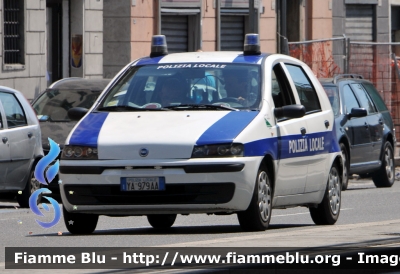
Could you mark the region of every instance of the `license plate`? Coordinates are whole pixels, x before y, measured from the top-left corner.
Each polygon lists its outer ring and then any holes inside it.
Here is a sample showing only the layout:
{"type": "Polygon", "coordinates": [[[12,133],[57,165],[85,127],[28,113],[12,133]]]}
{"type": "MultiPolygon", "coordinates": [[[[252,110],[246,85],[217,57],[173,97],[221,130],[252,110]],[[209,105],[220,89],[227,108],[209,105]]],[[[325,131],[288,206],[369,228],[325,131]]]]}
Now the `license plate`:
{"type": "Polygon", "coordinates": [[[120,187],[121,191],[160,191],[165,190],[165,178],[163,177],[123,177],[122,179],[121,177],[121,182],[120,187]]]}

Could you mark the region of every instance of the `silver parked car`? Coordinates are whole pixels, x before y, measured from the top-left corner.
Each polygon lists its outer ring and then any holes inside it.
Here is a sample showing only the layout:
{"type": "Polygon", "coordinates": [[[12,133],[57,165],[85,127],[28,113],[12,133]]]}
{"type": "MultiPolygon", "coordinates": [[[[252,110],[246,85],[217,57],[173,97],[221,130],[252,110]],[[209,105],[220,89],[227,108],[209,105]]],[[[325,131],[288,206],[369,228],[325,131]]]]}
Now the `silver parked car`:
{"type": "Polygon", "coordinates": [[[32,192],[39,188],[39,183],[35,180],[34,171],[36,164],[43,156],[43,151],[41,141],[41,133],[38,120],[34,111],[22,93],[18,91],[4,86],[0,86],[0,187],[0,193],[12,196],[16,193],[17,201],[21,207],[29,207],[29,198],[32,192]]]}

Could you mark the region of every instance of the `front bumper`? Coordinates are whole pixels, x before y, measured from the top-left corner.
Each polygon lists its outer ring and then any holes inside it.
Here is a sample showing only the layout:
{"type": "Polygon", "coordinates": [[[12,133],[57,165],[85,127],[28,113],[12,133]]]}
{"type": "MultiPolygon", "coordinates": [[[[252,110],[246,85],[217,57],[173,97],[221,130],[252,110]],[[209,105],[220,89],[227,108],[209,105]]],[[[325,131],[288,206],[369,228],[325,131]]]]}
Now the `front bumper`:
{"type": "Polygon", "coordinates": [[[128,161],[124,160],[102,161],[79,161],[67,160],[61,161],[60,173],[62,202],[66,209],[71,212],[89,213],[109,215],[138,215],[172,213],[180,214],[230,212],[246,210],[252,197],[258,169],[262,158],[258,157],[242,157],[238,158],[210,159],[166,160],[128,161]],[[166,187],[165,191],[120,191],[120,185],[121,177],[164,177],[166,187]]]}

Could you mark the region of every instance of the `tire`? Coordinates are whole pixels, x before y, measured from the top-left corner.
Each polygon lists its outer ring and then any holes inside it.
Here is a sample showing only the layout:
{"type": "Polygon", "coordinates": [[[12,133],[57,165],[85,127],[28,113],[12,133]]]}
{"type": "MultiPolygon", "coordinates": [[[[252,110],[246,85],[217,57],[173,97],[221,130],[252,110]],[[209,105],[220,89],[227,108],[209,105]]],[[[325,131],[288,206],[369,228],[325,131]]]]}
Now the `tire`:
{"type": "Polygon", "coordinates": [[[147,217],[148,221],[153,228],[158,229],[167,229],[171,227],[174,223],[176,219],[177,215],[178,214],[156,214],[152,215],[147,215],[147,217]]]}
{"type": "Polygon", "coordinates": [[[372,179],[376,187],[380,188],[383,187],[390,187],[394,184],[395,178],[395,170],[394,157],[393,148],[390,142],[386,142],[383,149],[382,154],[382,164],[379,170],[373,173],[372,175],[372,179]]]}
{"type": "Polygon", "coordinates": [[[16,198],[21,208],[29,208],[29,199],[32,193],[37,190],[40,189],[40,182],[36,180],[35,176],[34,175],[34,170],[33,168],[30,172],[24,189],[23,189],[21,194],[16,194],[16,198]]]}
{"type": "Polygon", "coordinates": [[[312,219],[316,225],[331,225],[335,224],[338,219],[340,213],[341,201],[341,191],[342,187],[341,184],[341,180],[339,170],[335,163],[331,168],[329,173],[327,185],[323,199],[321,203],[315,208],[309,208],[312,219]]]}
{"type": "Polygon", "coordinates": [[[254,189],[252,199],[249,206],[246,211],[238,212],[237,214],[240,226],[243,230],[248,231],[263,231],[267,229],[269,225],[271,219],[272,209],[272,204],[273,194],[272,183],[267,168],[263,165],[261,165],[258,171],[254,189]]]}
{"type": "Polygon", "coordinates": [[[65,225],[68,230],[71,234],[88,234],[92,233],[95,229],[96,228],[99,216],[95,214],[72,213],[69,212],[63,206],[63,216],[65,225]]]}
{"type": "Polygon", "coordinates": [[[349,159],[347,150],[346,146],[342,143],[340,143],[340,147],[342,155],[343,168],[342,185],[342,191],[347,190],[348,186],[348,182],[349,176],[348,171],[349,173],[349,159]]]}

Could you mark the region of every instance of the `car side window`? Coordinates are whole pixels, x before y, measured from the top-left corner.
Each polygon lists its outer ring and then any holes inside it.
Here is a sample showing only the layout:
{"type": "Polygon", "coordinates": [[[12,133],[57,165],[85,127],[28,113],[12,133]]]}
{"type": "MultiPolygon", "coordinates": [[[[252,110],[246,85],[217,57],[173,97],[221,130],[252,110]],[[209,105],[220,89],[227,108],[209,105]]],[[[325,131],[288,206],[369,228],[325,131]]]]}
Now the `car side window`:
{"type": "Polygon", "coordinates": [[[293,93],[288,80],[280,64],[276,64],[278,65],[275,65],[272,71],[272,80],[271,78],[272,86],[271,88],[273,100],[276,108],[284,106],[289,105],[295,104],[295,101],[293,93]]]}
{"type": "Polygon", "coordinates": [[[301,67],[289,64],[285,64],[289,72],[289,73],[293,80],[299,96],[301,103],[306,108],[306,113],[311,112],[320,111],[321,108],[318,96],[310,80],[307,75],[301,67]]]}
{"type": "Polygon", "coordinates": [[[353,107],[354,108],[359,108],[360,106],[352,90],[349,85],[345,85],[343,88],[343,94],[345,106],[345,111],[346,113],[350,113],[353,107]]]}
{"type": "Polygon", "coordinates": [[[385,103],[380,95],[373,85],[369,83],[362,83],[363,86],[370,96],[374,102],[376,106],[379,111],[388,111],[388,109],[385,103]]]}
{"type": "Polygon", "coordinates": [[[6,117],[8,128],[12,128],[27,125],[26,117],[24,112],[19,102],[16,97],[12,94],[8,93],[0,93],[0,100],[3,106],[6,117]]]}
{"type": "Polygon", "coordinates": [[[376,111],[375,107],[373,103],[369,97],[366,93],[366,92],[361,85],[362,84],[351,84],[351,86],[355,93],[359,99],[362,107],[366,109],[369,114],[371,113],[375,113],[376,111]]]}

